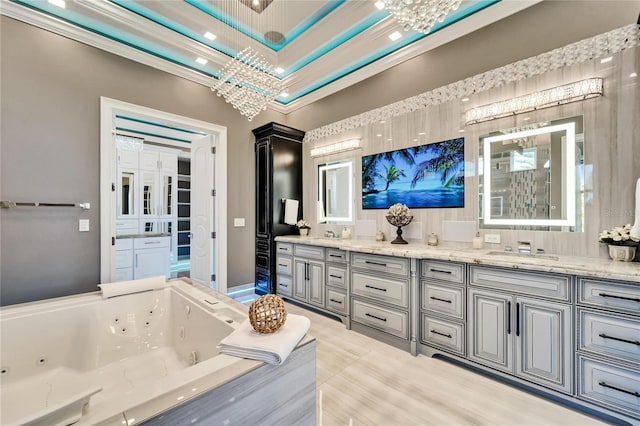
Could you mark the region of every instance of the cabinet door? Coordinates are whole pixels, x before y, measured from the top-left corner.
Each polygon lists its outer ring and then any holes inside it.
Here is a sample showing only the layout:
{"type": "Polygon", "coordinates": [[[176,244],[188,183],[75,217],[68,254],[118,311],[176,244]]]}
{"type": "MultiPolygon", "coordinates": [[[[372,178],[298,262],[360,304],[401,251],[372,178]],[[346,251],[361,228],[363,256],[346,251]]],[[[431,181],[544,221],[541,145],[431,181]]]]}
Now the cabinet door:
{"type": "Polygon", "coordinates": [[[307,300],[307,286],[308,268],[308,264],[306,260],[294,259],[294,288],[293,297],[305,301],[307,300]]]}
{"type": "Polygon", "coordinates": [[[158,176],[157,172],[146,171],[142,170],[140,178],[140,192],[139,190],[141,204],[140,209],[140,218],[158,217],[158,208],[159,204],[158,197],[158,190],[157,186],[158,176]]]}
{"type": "Polygon", "coordinates": [[[324,268],[324,262],[309,261],[308,271],[309,285],[309,302],[319,306],[324,307],[324,268]]]}
{"type": "Polygon", "coordinates": [[[524,378],[558,390],[570,393],[572,389],[571,377],[572,357],[571,331],[572,323],[571,306],[521,297],[516,297],[516,302],[514,314],[516,318],[515,328],[516,340],[516,374],[524,378]]]}
{"type": "Polygon", "coordinates": [[[157,171],[159,167],[159,155],[158,151],[150,150],[151,149],[146,149],[140,152],[140,169],[144,170],[157,171]]]}
{"type": "Polygon", "coordinates": [[[162,275],[168,278],[170,277],[169,270],[169,247],[164,247],[162,248],[155,248],[135,250],[134,257],[134,279],[137,279],[162,275]]]}
{"type": "Polygon", "coordinates": [[[138,218],[138,183],[139,173],[136,169],[118,168],[117,175],[116,207],[118,219],[133,218],[138,218]]]}
{"type": "Polygon", "coordinates": [[[177,204],[176,203],[175,195],[176,189],[176,182],[177,176],[172,173],[159,173],[159,201],[158,205],[159,207],[158,216],[167,218],[176,217],[176,213],[175,209],[177,204]]]}
{"type": "Polygon", "coordinates": [[[256,143],[256,236],[266,238],[270,237],[270,205],[269,200],[270,184],[269,180],[270,172],[270,152],[268,143],[268,139],[256,143]]]}
{"type": "Polygon", "coordinates": [[[171,174],[173,173],[177,173],[177,156],[175,153],[165,152],[159,152],[159,170],[162,172],[171,174]]]}
{"type": "Polygon", "coordinates": [[[123,168],[138,169],[139,165],[139,151],[130,150],[124,149],[117,149],[117,166],[123,168]]]}
{"type": "Polygon", "coordinates": [[[469,326],[469,353],[470,359],[497,369],[510,373],[514,373],[513,356],[512,329],[511,313],[512,297],[496,293],[471,289],[469,293],[469,305],[470,309],[469,326]]]}

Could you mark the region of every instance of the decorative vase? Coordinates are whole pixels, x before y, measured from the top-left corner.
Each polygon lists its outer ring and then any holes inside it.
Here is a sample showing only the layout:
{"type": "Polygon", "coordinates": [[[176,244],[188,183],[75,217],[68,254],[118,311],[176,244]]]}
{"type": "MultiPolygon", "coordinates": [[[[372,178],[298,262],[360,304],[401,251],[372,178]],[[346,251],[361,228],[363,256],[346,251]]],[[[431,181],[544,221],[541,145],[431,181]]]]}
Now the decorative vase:
{"type": "Polygon", "coordinates": [[[636,252],[636,246],[609,245],[609,254],[612,260],[630,262],[634,260],[636,252]]]}
{"type": "Polygon", "coordinates": [[[413,216],[392,216],[388,215],[386,218],[388,222],[392,225],[397,227],[397,236],[392,242],[391,240],[391,244],[407,244],[409,243],[402,238],[402,227],[408,225],[412,220],[413,216]]]}
{"type": "Polygon", "coordinates": [[[301,236],[308,236],[310,228],[299,228],[299,232],[301,236]]]}

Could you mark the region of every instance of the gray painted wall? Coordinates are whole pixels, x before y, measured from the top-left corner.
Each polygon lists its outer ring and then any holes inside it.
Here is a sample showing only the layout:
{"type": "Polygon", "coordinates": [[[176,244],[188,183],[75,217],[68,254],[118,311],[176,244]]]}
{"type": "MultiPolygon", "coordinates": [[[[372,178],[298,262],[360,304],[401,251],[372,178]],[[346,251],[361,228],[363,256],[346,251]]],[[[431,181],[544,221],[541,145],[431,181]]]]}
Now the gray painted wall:
{"type": "Polygon", "coordinates": [[[99,127],[100,95],[226,126],[228,130],[228,240],[228,286],[253,282],[253,271],[246,266],[253,263],[254,239],[254,209],[253,136],[250,130],[270,121],[283,122],[284,116],[267,110],[250,123],[206,87],[2,16],[0,21],[1,61],[0,199],[19,201],[91,202],[92,210],[40,208],[4,209],[0,212],[0,301],[2,305],[97,290],[100,273],[99,169],[99,127]],[[79,218],[90,219],[91,232],[78,233],[79,218]],[[246,217],[246,228],[232,227],[234,217],[246,217]]]}
{"type": "Polygon", "coordinates": [[[640,1],[594,0],[555,0],[545,1],[468,35],[400,64],[350,87],[288,114],[288,120],[291,126],[309,130],[401,100],[519,60],[527,58],[620,27],[636,22],[640,9],[640,1]]]}

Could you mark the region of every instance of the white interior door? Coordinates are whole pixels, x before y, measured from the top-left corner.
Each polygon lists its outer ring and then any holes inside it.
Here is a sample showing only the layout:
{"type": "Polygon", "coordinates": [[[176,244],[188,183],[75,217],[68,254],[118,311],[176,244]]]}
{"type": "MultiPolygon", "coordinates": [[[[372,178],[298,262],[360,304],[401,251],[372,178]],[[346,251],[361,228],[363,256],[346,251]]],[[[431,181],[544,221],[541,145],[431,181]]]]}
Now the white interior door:
{"type": "Polygon", "coordinates": [[[192,141],[191,156],[191,212],[190,225],[191,233],[190,266],[190,278],[194,281],[208,286],[212,286],[212,272],[215,261],[213,254],[214,240],[212,236],[214,225],[214,198],[211,193],[214,188],[214,157],[212,153],[213,140],[211,135],[192,141]]]}

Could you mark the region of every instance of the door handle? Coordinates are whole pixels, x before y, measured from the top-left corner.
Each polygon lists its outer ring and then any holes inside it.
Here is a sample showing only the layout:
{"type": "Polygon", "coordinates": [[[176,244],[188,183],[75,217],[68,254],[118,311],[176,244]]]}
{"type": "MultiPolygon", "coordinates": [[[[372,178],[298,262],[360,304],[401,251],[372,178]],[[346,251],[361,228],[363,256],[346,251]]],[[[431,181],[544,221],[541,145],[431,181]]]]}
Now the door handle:
{"type": "Polygon", "coordinates": [[[516,336],[518,336],[519,338],[520,332],[520,304],[518,303],[516,303],[516,336]]]}
{"type": "Polygon", "coordinates": [[[139,254],[136,253],[135,256],[135,266],[137,269],[138,265],[138,260],[139,254]]]}
{"type": "Polygon", "coordinates": [[[506,329],[508,336],[511,332],[511,303],[509,300],[507,303],[507,324],[506,329]]]}

